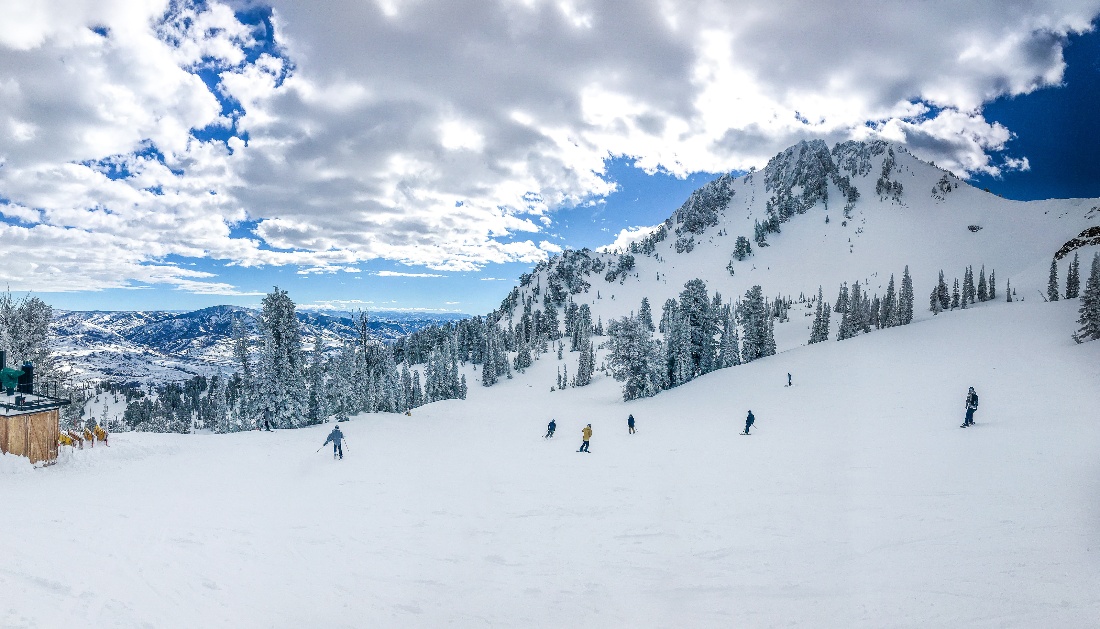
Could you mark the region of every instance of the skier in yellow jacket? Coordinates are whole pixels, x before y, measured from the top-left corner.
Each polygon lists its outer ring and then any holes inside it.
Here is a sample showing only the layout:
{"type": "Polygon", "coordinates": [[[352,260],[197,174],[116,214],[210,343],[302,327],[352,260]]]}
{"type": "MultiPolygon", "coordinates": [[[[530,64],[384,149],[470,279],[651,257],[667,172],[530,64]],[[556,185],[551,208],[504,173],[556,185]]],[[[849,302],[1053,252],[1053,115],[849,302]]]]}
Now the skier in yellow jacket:
{"type": "Polygon", "coordinates": [[[582,437],[583,441],[581,446],[578,452],[589,452],[589,442],[592,435],[592,428],[590,423],[582,430],[582,437]]]}

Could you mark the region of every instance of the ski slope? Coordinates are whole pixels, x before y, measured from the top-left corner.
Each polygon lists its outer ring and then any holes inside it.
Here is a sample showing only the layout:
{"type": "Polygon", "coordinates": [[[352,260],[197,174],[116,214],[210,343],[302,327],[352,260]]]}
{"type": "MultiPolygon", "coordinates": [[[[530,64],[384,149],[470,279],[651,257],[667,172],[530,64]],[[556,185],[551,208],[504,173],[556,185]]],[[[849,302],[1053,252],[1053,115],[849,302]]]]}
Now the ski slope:
{"type": "Polygon", "coordinates": [[[849,340],[797,348],[743,366],[718,371],[652,398],[623,404],[617,382],[601,376],[590,387],[553,392],[535,385],[553,381],[557,357],[544,355],[528,374],[487,389],[472,385],[469,399],[431,404],[405,415],[363,415],[344,425],[349,447],[343,462],[317,451],[331,425],[294,431],[216,435],[116,434],[110,447],[68,454],[53,468],[35,470],[11,457],[0,457],[0,627],[732,627],[736,626],[893,627],[1089,627],[1100,619],[1100,428],[1094,404],[1100,385],[1100,344],[1071,342],[1078,300],[1051,303],[991,303],[849,340]],[[960,429],[967,386],[982,395],[975,428],[960,429]],[[592,422],[591,454],[577,454],[581,428],[592,422]],[[758,419],[751,436],[738,436],[750,407],[758,419]],[[541,438],[551,416],[558,420],[558,435],[550,442],[541,438]],[[639,434],[627,436],[626,414],[637,417],[639,434]]]}

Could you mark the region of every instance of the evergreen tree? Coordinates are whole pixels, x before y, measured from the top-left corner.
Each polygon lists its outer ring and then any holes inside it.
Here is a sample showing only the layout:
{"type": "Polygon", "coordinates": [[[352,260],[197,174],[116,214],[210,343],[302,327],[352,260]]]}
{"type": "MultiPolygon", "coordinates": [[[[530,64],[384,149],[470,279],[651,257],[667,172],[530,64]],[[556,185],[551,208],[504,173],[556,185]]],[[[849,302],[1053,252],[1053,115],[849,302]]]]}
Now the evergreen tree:
{"type": "Polygon", "coordinates": [[[323,343],[321,335],[316,335],[309,372],[309,396],[307,416],[309,423],[314,424],[322,423],[326,420],[328,415],[323,350],[323,343]]]}
{"type": "Polygon", "coordinates": [[[247,330],[242,318],[238,316],[233,319],[232,327],[234,359],[239,367],[237,373],[241,380],[241,393],[235,409],[239,426],[251,426],[253,416],[252,403],[254,396],[252,388],[253,375],[248,344],[247,330]]]}
{"type": "Polygon", "coordinates": [[[1078,323],[1082,325],[1075,337],[1079,341],[1100,339],[1100,253],[1096,253],[1092,261],[1091,268],[1081,300],[1078,323]]]}
{"type": "Polygon", "coordinates": [[[838,313],[844,313],[848,311],[849,295],[848,288],[846,283],[842,283],[839,292],[836,303],[833,310],[838,313]]]}
{"type": "Polygon", "coordinates": [[[627,317],[609,322],[608,329],[610,353],[608,359],[614,378],[624,383],[623,394],[624,401],[655,395],[665,386],[662,375],[664,370],[659,343],[652,339],[652,333],[636,318],[627,317]]]}
{"type": "Polygon", "coordinates": [[[1073,299],[1079,297],[1080,291],[1079,259],[1077,253],[1075,252],[1074,258],[1068,269],[1065,295],[1066,299],[1073,299]]]}
{"type": "Polygon", "coordinates": [[[738,236],[735,245],[733,256],[736,260],[741,261],[752,255],[752,249],[749,240],[743,236],[738,236]]]}
{"type": "Polygon", "coordinates": [[[745,298],[741,305],[742,313],[741,317],[743,332],[743,336],[741,356],[743,362],[747,363],[768,355],[769,343],[769,314],[760,285],[755,285],[745,293],[745,298]]]}
{"type": "Polygon", "coordinates": [[[869,320],[871,325],[876,329],[880,329],[883,327],[883,323],[886,319],[882,316],[883,302],[876,293],[871,301],[870,314],[869,320]]]}
{"type": "Polygon", "coordinates": [[[894,276],[892,273],[887,288],[886,295],[881,302],[881,311],[879,317],[880,327],[892,327],[898,325],[898,301],[895,286],[894,276]]]}
{"type": "Polygon", "coordinates": [[[1047,301],[1059,301],[1058,278],[1057,259],[1052,259],[1048,281],[1047,294],[1047,301]]]}
{"type": "Polygon", "coordinates": [[[305,412],[303,396],[299,393],[304,370],[301,354],[301,342],[294,302],[289,297],[288,293],[276,288],[263,299],[258,325],[262,343],[259,361],[257,365],[255,389],[257,394],[256,414],[259,419],[272,427],[281,428],[295,428],[301,425],[305,412]]]}
{"type": "Polygon", "coordinates": [[[721,311],[720,315],[723,322],[723,327],[719,352],[719,368],[725,368],[735,366],[741,364],[739,345],[739,341],[736,324],[733,314],[730,308],[726,306],[721,311]]]}
{"type": "Polygon", "coordinates": [[[896,313],[896,325],[907,325],[912,322],[914,305],[914,293],[913,284],[907,264],[904,269],[903,274],[896,313]]]}
{"type": "Polygon", "coordinates": [[[968,265],[964,271],[964,275],[961,298],[961,308],[966,309],[970,303],[974,303],[974,296],[975,290],[972,271],[971,267],[968,265]]]}
{"type": "Polygon", "coordinates": [[[951,309],[951,294],[944,277],[944,273],[941,269],[939,276],[937,287],[937,294],[940,301],[940,311],[951,309]]]}
{"type": "Polygon", "coordinates": [[[580,349],[580,355],[578,359],[578,364],[577,373],[575,377],[575,386],[580,387],[586,386],[591,383],[593,374],[595,369],[595,356],[594,347],[591,339],[585,341],[583,346],[580,349]]]}
{"type": "Polygon", "coordinates": [[[412,395],[413,407],[417,407],[421,406],[425,403],[423,390],[421,384],[420,371],[413,371],[412,376],[412,395]]]}
{"type": "Polygon", "coordinates": [[[996,298],[996,293],[995,270],[991,270],[989,277],[988,291],[987,296],[987,300],[991,301],[996,298]]]}
{"type": "Polygon", "coordinates": [[[960,307],[960,297],[959,282],[957,278],[955,278],[954,284],[952,292],[951,305],[952,310],[960,307]]]}
{"type": "Polygon", "coordinates": [[[1006,302],[1011,303],[1013,302],[1012,291],[1010,279],[1006,281],[1006,302]]]}
{"type": "Polygon", "coordinates": [[[985,273],[983,264],[981,268],[977,288],[977,297],[979,302],[984,302],[988,300],[987,291],[987,285],[985,273]]]}
{"type": "Polygon", "coordinates": [[[655,326],[653,320],[650,303],[647,297],[643,297],[639,311],[638,318],[641,323],[646,326],[649,331],[651,332],[655,331],[655,326]]]}
{"type": "Polygon", "coordinates": [[[680,295],[680,311],[688,330],[692,375],[701,375],[713,370],[716,360],[716,347],[717,320],[713,311],[713,305],[708,296],[705,283],[697,278],[686,283],[680,295]]]}
{"type": "Polygon", "coordinates": [[[823,295],[822,288],[819,286],[815,315],[811,328],[811,335],[809,340],[809,344],[817,343],[828,340],[829,334],[829,324],[830,310],[829,305],[823,302],[823,295]]]}

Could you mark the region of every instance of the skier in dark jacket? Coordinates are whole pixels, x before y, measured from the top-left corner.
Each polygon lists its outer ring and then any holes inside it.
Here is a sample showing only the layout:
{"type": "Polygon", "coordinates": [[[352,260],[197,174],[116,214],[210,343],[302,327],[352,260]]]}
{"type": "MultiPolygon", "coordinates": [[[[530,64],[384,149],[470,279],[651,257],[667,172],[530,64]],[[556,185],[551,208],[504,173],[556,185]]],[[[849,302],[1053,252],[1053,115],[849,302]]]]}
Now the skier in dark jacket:
{"type": "Polygon", "coordinates": [[[342,459],[343,455],[342,448],[342,443],[344,439],[344,435],[341,431],[339,426],[336,426],[330,433],[323,445],[327,445],[331,441],[334,447],[334,458],[342,459]]]}
{"type": "Polygon", "coordinates": [[[751,410],[749,410],[747,415],[746,422],[745,430],[743,434],[749,435],[751,426],[755,423],[755,418],[751,410]]]}
{"type": "Polygon", "coordinates": [[[552,438],[556,429],[556,421],[552,418],[548,424],[548,429],[546,435],[544,435],[544,439],[552,438]]]}
{"type": "Polygon", "coordinates": [[[961,427],[966,427],[974,424],[974,414],[978,406],[978,396],[973,387],[970,387],[966,400],[966,413],[964,421],[961,427]]]}
{"type": "Polygon", "coordinates": [[[636,432],[635,427],[635,420],[632,414],[628,415],[628,433],[633,434],[636,432]]]}

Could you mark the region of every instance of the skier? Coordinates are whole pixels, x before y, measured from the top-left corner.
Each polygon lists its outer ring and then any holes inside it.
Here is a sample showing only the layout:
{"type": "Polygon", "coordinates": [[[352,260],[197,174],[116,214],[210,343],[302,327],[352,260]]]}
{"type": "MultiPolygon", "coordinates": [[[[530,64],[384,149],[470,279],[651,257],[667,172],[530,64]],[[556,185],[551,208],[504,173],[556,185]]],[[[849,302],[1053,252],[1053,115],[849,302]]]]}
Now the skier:
{"type": "Polygon", "coordinates": [[[635,426],[635,420],[632,414],[628,415],[628,434],[635,434],[636,431],[635,426]]]}
{"type": "Polygon", "coordinates": [[[578,452],[589,452],[589,443],[592,433],[592,428],[590,423],[582,430],[582,437],[583,441],[581,446],[578,452]]]}
{"type": "Polygon", "coordinates": [[[343,455],[342,448],[342,441],[344,440],[344,436],[339,426],[336,426],[328,436],[322,447],[330,442],[333,442],[333,448],[334,458],[342,459],[343,455]]]}
{"type": "Polygon", "coordinates": [[[544,439],[552,438],[556,429],[556,421],[552,418],[548,424],[548,429],[546,435],[544,435],[544,439]]]}
{"type": "Polygon", "coordinates": [[[746,422],[745,431],[740,434],[748,435],[751,427],[755,423],[755,418],[751,410],[749,410],[747,415],[746,422]]]}
{"type": "Polygon", "coordinates": [[[964,423],[959,427],[966,427],[974,424],[974,413],[978,407],[978,396],[973,387],[970,386],[966,400],[966,413],[964,423]]]}
{"type": "Polygon", "coordinates": [[[788,372],[787,377],[788,375],[788,382],[787,386],[789,387],[792,386],[792,375],[788,372]]]}

